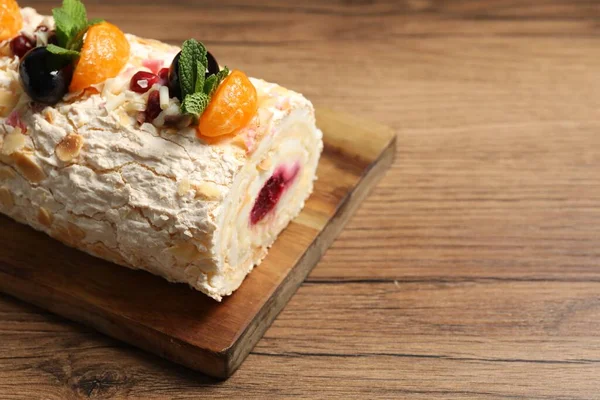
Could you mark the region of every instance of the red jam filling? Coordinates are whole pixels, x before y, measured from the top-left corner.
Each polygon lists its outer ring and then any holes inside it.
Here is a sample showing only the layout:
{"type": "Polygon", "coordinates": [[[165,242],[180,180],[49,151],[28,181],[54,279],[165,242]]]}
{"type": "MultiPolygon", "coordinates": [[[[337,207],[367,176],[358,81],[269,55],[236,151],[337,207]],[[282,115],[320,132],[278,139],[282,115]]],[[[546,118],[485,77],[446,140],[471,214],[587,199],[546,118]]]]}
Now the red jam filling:
{"type": "Polygon", "coordinates": [[[289,188],[299,174],[300,166],[297,162],[293,167],[289,168],[285,166],[280,166],[264,185],[261,190],[250,213],[250,219],[251,225],[255,225],[265,218],[268,214],[274,210],[284,192],[289,188]]]}

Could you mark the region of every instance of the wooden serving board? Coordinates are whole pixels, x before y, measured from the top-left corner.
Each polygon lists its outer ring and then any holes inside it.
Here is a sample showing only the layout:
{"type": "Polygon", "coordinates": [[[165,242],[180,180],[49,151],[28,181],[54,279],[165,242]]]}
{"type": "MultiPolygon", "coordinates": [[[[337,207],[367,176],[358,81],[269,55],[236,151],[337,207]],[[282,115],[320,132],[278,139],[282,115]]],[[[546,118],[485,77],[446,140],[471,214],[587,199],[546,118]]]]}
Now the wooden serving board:
{"type": "Polygon", "coordinates": [[[388,128],[322,109],[317,112],[318,125],[323,130],[325,146],[318,170],[318,180],[313,193],[302,212],[280,236],[262,264],[247,277],[240,289],[220,304],[182,284],[173,284],[145,272],[130,270],[96,258],[63,245],[47,236],[4,216],[0,216],[0,291],[90,326],[106,334],[211,376],[227,378],[236,370],[341,230],[354,211],[392,162],[395,151],[395,136],[388,128]]]}

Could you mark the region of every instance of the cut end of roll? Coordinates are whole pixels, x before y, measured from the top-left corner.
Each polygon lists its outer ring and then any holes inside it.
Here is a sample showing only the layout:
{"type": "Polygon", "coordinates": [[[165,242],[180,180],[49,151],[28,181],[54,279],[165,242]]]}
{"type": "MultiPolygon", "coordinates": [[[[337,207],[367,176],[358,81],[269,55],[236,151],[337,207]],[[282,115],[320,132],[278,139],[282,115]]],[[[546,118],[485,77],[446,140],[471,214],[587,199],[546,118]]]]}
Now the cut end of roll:
{"type": "Polygon", "coordinates": [[[300,212],[312,192],[319,158],[323,147],[321,131],[316,128],[313,107],[307,101],[307,106],[292,111],[271,128],[271,134],[264,138],[250,160],[237,176],[220,220],[218,241],[215,247],[220,259],[220,268],[208,283],[210,288],[209,295],[218,300],[233,293],[241,284],[246,275],[261,262],[280,233],[300,212]]]}

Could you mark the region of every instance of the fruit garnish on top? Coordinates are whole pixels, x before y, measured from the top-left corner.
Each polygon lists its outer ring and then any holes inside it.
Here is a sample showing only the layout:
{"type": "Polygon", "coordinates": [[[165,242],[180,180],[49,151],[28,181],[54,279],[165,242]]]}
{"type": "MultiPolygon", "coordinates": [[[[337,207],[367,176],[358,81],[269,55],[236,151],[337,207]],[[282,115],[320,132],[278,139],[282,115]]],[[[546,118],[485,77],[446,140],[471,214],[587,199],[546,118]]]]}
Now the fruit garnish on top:
{"type": "Polygon", "coordinates": [[[15,0],[0,0],[0,42],[11,38],[17,35],[23,25],[23,22],[19,6],[15,0]]]}
{"type": "Polygon", "coordinates": [[[19,68],[19,73],[25,92],[36,102],[48,105],[57,104],[67,93],[80,91],[118,75],[129,60],[130,46],[123,32],[113,25],[100,19],[88,20],[85,7],[80,0],[64,0],[61,7],[53,9],[53,15],[56,27],[56,31],[48,35],[46,44],[35,48],[32,42],[24,35],[18,36],[11,41],[11,47],[16,55],[22,58],[19,68]],[[27,51],[27,47],[34,48],[27,51]]]}
{"type": "Polygon", "coordinates": [[[102,22],[90,27],[87,32],[73,76],[69,89],[72,92],[83,90],[93,85],[103,82],[108,79],[117,76],[129,60],[130,52],[130,46],[128,41],[122,31],[114,25],[107,22],[102,22]]]}
{"type": "MultiPolygon", "coordinates": [[[[174,57],[169,68],[162,68],[163,60],[144,59],[139,65],[135,53],[132,58],[130,40],[136,40],[134,36],[128,37],[116,26],[100,19],[88,20],[86,9],[81,0],[63,0],[62,6],[53,10],[55,30],[50,26],[39,25],[33,34],[24,31],[19,34],[23,21],[10,30],[10,47],[14,55],[20,58],[19,75],[24,90],[34,102],[51,106],[57,104],[69,93],[74,93],[70,98],[101,93],[106,96],[106,110],[113,110],[121,104],[109,95],[118,82],[117,93],[127,92],[127,96],[138,104],[140,100],[146,107],[142,112],[136,106],[131,117],[140,124],[151,123],[158,128],[167,127],[185,128],[192,125],[201,139],[233,136],[247,126],[257,113],[258,102],[256,89],[249,78],[239,70],[230,71],[227,67],[221,69],[216,59],[203,44],[193,38],[185,41],[180,52],[174,57]],[[123,82],[124,78],[129,84],[126,92],[123,82]]],[[[15,20],[14,14],[20,17],[20,11],[14,0],[0,0],[0,21],[15,20]]]]}
{"type": "Polygon", "coordinates": [[[258,106],[257,93],[255,88],[245,74],[235,69],[223,82],[216,91],[211,101],[201,116],[198,127],[198,135],[212,137],[232,134],[249,123],[252,117],[256,114],[258,106]]]}
{"type": "MultiPolygon", "coordinates": [[[[134,75],[130,85],[130,89],[137,92],[144,92],[151,83],[163,81],[166,77],[169,97],[177,98],[180,102],[180,116],[189,118],[189,122],[195,124],[199,137],[213,137],[233,134],[246,125],[256,113],[258,106],[256,90],[248,78],[243,72],[235,70],[230,74],[229,70],[226,66],[221,70],[216,60],[203,44],[192,38],[184,42],[182,49],[174,59],[168,71],[168,75],[162,70],[156,75],[141,71],[134,75]]],[[[161,96],[166,90],[160,89],[149,94],[146,120],[155,120],[161,112],[159,105],[161,96]]]]}

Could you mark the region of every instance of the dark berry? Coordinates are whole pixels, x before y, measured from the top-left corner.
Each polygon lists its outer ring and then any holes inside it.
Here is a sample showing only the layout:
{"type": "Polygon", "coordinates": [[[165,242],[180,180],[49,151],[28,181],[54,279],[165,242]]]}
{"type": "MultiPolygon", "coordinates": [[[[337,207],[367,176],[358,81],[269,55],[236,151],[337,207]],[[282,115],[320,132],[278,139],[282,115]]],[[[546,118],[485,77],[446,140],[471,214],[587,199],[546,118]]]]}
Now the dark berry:
{"type": "Polygon", "coordinates": [[[134,74],[130,82],[130,90],[131,90],[137,93],[145,93],[151,89],[153,85],[159,81],[159,77],[152,73],[144,71],[140,71],[134,74]]]}
{"type": "Polygon", "coordinates": [[[149,94],[145,115],[145,120],[150,122],[157,118],[159,114],[160,114],[162,110],[160,106],[160,95],[157,89],[149,94]]]}
{"type": "Polygon", "coordinates": [[[31,40],[31,39],[24,35],[19,35],[12,39],[10,43],[11,51],[12,49],[13,54],[21,58],[30,50],[35,47],[35,42],[31,40]]]}
{"type": "Polygon", "coordinates": [[[179,52],[174,59],[169,69],[168,80],[168,85],[171,98],[175,97],[182,101],[182,95],[179,77],[179,63],[181,52],[179,52]]]}
{"type": "Polygon", "coordinates": [[[21,61],[19,68],[19,74],[24,89],[33,101],[49,105],[53,105],[59,102],[67,92],[73,75],[73,65],[69,60],[51,53],[44,47],[39,47],[33,49],[26,54],[21,61]]]}
{"type": "Polygon", "coordinates": [[[208,68],[207,72],[206,73],[206,77],[213,74],[217,74],[220,70],[219,64],[218,63],[214,57],[210,52],[207,52],[208,68]]]}
{"type": "Polygon", "coordinates": [[[51,31],[48,35],[47,44],[51,44],[58,45],[58,38],[55,31],[51,31]]]}
{"type": "Polygon", "coordinates": [[[161,85],[168,85],[169,79],[169,68],[163,68],[159,71],[158,75],[160,82],[161,85]]]}

